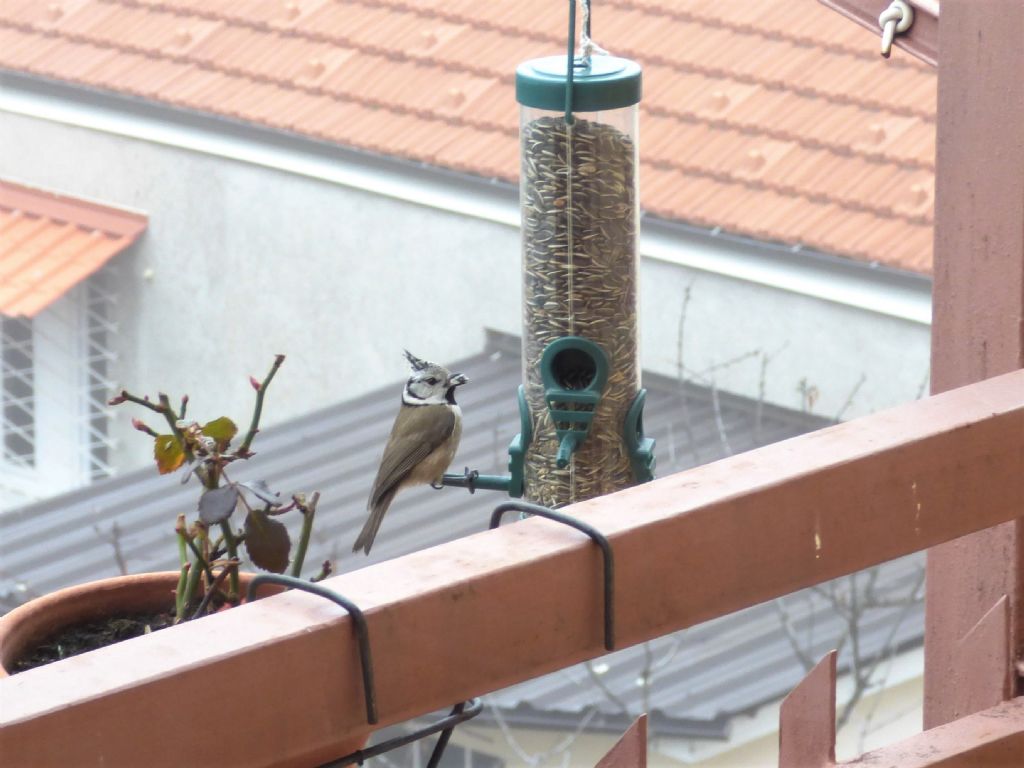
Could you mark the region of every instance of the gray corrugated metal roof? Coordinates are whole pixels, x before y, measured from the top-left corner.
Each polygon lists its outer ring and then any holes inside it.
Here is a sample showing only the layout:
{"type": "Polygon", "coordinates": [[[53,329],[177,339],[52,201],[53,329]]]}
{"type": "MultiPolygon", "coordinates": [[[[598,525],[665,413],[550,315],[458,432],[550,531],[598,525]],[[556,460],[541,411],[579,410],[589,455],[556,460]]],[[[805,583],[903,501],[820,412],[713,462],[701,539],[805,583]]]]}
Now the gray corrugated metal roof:
{"type": "MultiPolygon", "coordinates": [[[[395,384],[266,430],[256,439],[257,456],[232,471],[234,480],[262,478],[282,492],[319,490],[323,496],[307,563],[311,572],[322,559],[331,559],[340,573],[486,529],[491,508],[503,497],[483,490],[472,496],[462,489],[416,489],[399,496],[386,518],[370,558],[349,551],[364,518],[367,493],[398,402],[401,384],[395,384]]],[[[177,557],[172,530],[177,513],[195,509],[197,488],[147,468],[0,515],[0,535],[4,543],[0,579],[26,584],[29,594],[40,594],[71,584],[117,574],[112,545],[104,538],[116,523],[129,572],[176,568],[177,557]]],[[[704,736],[723,727],[722,717],[783,695],[804,673],[781,631],[774,607],[764,604],[656,641],[647,647],[660,665],[649,705],[704,736]]],[[[658,473],[663,475],[721,458],[726,454],[719,423],[736,453],[822,427],[826,420],[719,393],[719,420],[709,390],[648,374],[643,381],[649,392],[644,422],[648,433],[657,439],[658,473]]],[[[504,473],[509,441],[518,429],[515,392],[521,376],[517,341],[491,333],[484,352],[452,364],[472,379],[460,394],[465,429],[454,469],[471,466],[485,473],[504,473]]],[[[611,718],[621,709],[595,686],[581,665],[493,694],[490,701],[508,711],[529,714],[526,703],[545,711],[579,712],[594,705],[611,718]]],[[[635,684],[646,660],[642,646],[613,654],[600,681],[635,712],[642,689],[635,684]]],[[[798,631],[814,626],[817,653],[831,647],[842,622],[813,594],[790,599],[798,631]]],[[[883,644],[892,619],[882,610],[862,630],[863,645],[883,644]]],[[[906,584],[917,565],[900,561],[886,568],[880,586],[906,584]]],[[[920,612],[915,608],[896,635],[902,645],[920,638],[920,612]]],[[[148,441],[140,435],[139,450],[148,450],[148,441]]],[[[274,408],[272,391],[266,408],[274,408]]]]}

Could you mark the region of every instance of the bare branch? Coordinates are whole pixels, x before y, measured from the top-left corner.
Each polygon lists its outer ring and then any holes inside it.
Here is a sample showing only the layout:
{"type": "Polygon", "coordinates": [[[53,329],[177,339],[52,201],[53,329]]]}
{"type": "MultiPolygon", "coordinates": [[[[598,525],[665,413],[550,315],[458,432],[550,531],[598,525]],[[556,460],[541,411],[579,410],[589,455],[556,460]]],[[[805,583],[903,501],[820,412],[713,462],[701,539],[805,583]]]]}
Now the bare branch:
{"type": "Polygon", "coordinates": [[[116,520],[112,523],[109,534],[104,534],[98,526],[94,524],[93,528],[97,536],[102,540],[110,544],[113,549],[113,554],[118,570],[119,575],[128,575],[128,569],[121,545],[121,537],[122,533],[118,523],[116,520]]]}
{"type": "Polygon", "coordinates": [[[733,451],[729,442],[722,414],[718,390],[713,380],[710,387],[712,399],[712,404],[715,424],[723,451],[728,456],[733,455],[733,451]]]}
{"type": "Polygon", "coordinates": [[[834,418],[835,421],[841,421],[843,416],[850,407],[859,391],[867,379],[866,374],[862,373],[859,380],[852,389],[842,406],[836,414],[834,418]]]}
{"type": "Polygon", "coordinates": [[[259,430],[259,426],[262,410],[263,402],[267,388],[285,360],[285,355],[277,354],[270,370],[262,382],[256,382],[253,378],[251,380],[256,391],[256,400],[250,426],[241,445],[235,453],[240,456],[249,456],[251,444],[259,430]]]}
{"type": "Polygon", "coordinates": [[[591,680],[594,684],[609,701],[621,710],[623,714],[630,716],[629,708],[623,700],[609,688],[599,674],[593,669],[593,662],[587,661],[584,665],[591,680]]]}
{"type": "Polygon", "coordinates": [[[775,608],[776,612],[780,619],[780,625],[787,640],[793,652],[804,668],[808,672],[814,667],[815,663],[811,657],[801,648],[796,636],[796,632],[792,622],[792,618],[787,609],[782,598],[778,598],[772,601],[775,608]]]}

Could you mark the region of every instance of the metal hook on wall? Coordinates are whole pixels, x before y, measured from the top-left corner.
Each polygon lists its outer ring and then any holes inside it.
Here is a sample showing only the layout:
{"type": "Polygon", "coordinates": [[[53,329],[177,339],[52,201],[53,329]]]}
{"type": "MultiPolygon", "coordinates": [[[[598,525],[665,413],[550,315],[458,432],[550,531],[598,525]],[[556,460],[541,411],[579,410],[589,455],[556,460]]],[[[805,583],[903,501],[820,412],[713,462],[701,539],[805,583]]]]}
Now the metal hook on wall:
{"type": "Polygon", "coordinates": [[[880,52],[883,57],[887,58],[891,55],[891,51],[895,35],[905,33],[913,25],[914,13],[912,6],[905,0],[893,0],[889,6],[880,14],[878,21],[882,31],[880,52]]]}

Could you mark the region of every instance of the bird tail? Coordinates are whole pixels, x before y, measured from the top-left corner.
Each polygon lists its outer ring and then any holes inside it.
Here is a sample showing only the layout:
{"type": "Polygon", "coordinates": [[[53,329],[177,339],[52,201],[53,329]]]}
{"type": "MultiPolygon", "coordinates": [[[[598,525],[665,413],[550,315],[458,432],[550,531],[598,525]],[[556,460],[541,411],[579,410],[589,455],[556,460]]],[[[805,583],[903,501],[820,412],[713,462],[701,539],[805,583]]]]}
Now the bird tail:
{"type": "Polygon", "coordinates": [[[385,494],[374,502],[369,509],[369,515],[362,529],[353,546],[353,552],[362,550],[368,555],[383,519],[395,495],[397,488],[385,494]]]}

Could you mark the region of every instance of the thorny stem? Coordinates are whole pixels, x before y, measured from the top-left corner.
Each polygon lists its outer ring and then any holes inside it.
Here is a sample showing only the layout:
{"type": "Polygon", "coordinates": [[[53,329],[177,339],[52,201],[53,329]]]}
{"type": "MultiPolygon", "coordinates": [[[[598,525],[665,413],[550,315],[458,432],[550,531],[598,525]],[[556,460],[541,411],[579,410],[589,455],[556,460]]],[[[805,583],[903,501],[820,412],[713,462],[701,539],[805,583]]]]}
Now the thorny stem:
{"type": "MultiPolygon", "coordinates": [[[[238,541],[231,527],[228,519],[219,522],[222,533],[224,544],[230,559],[238,562],[238,541]]],[[[230,589],[233,595],[240,595],[240,587],[238,571],[235,567],[230,573],[230,589]]],[[[220,466],[219,471],[215,468],[210,474],[211,487],[218,487],[221,475],[227,480],[224,468],[220,466]]],[[[242,494],[238,492],[236,487],[237,497],[243,501],[242,494]]]]}
{"type": "Polygon", "coordinates": [[[324,560],[318,574],[310,579],[310,581],[315,583],[323,580],[332,574],[332,568],[330,560],[324,560]]]}
{"type": "MultiPolygon", "coordinates": [[[[217,543],[211,552],[210,559],[212,563],[220,559],[227,553],[227,549],[223,546],[223,536],[217,540],[217,543]]],[[[245,540],[245,533],[234,531],[236,547],[241,545],[245,540]]]]}
{"type": "Polygon", "coordinates": [[[196,546],[192,538],[186,537],[186,543],[192,552],[199,570],[207,572],[208,577],[212,578],[212,574],[208,562],[201,552],[196,546]]]}
{"type": "MultiPolygon", "coordinates": [[[[126,390],[121,390],[118,396],[112,399],[109,404],[115,404],[125,401],[131,402],[149,409],[165,418],[173,434],[181,446],[189,463],[195,459],[191,450],[188,446],[181,431],[177,426],[177,422],[180,417],[171,406],[168,396],[163,393],[158,394],[159,404],[154,403],[148,399],[133,395],[126,390]]],[[[183,415],[187,400],[187,396],[182,399],[183,415]]]]}
{"type": "Polygon", "coordinates": [[[147,398],[142,398],[131,394],[126,390],[122,390],[117,397],[113,398],[110,404],[115,404],[122,401],[126,401],[134,403],[147,408],[161,415],[164,413],[162,407],[154,403],[147,398]]]}
{"type": "MultiPolygon", "coordinates": [[[[238,543],[233,531],[228,520],[223,520],[220,524],[228,556],[233,561],[238,562],[238,543]]],[[[239,577],[237,567],[230,568],[230,590],[232,594],[236,596],[240,595],[239,577]]]]}
{"type": "Polygon", "coordinates": [[[224,566],[213,581],[208,587],[203,599],[191,617],[193,619],[197,618],[203,614],[213,597],[219,589],[224,579],[229,573],[237,576],[237,569],[238,561],[234,560],[224,566]]]}
{"type": "Polygon", "coordinates": [[[177,589],[175,595],[175,613],[176,619],[184,614],[184,598],[189,568],[189,562],[182,562],[177,589]]]}
{"type": "Polygon", "coordinates": [[[269,372],[257,389],[256,400],[251,423],[243,442],[236,453],[240,456],[248,456],[251,444],[259,429],[259,423],[261,416],[263,401],[267,388],[285,359],[285,355],[277,354],[269,372]]]}
{"type": "Polygon", "coordinates": [[[179,419],[178,415],[171,406],[169,398],[165,393],[159,393],[160,409],[173,434],[181,446],[187,462],[191,464],[194,460],[194,455],[177,424],[179,419]]]}
{"type": "Polygon", "coordinates": [[[303,521],[295,557],[292,564],[291,575],[296,578],[300,577],[310,538],[315,515],[320,496],[319,491],[313,493],[308,503],[300,504],[298,498],[293,497],[297,506],[303,514],[303,521]]]}
{"type": "Polygon", "coordinates": [[[179,553],[179,560],[183,568],[188,564],[187,552],[186,519],[184,514],[180,513],[177,518],[175,530],[178,537],[179,553]]]}
{"type": "Polygon", "coordinates": [[[182,594],[177,606],[175,622],[177,624],[183,621],[185,611],[195,595],[203,569],[192,563],[188,570],[188,577],[185,586],[184,593],[182,594]]]}
{"type": "MultiPolygon", "coordinates": [[[[207,576],[208,582],[212,583],[214,579],[207,559],[196,545],[192,537],[185,533],[183,538],[195,557],[195,562],[190,564],[188,578],[185,585],[184,593],[181,600],[176,602],[176,616],[175,623],[179,623],[184,620],[184,613],[193,600],[201,578],[204,572],[207,576]]],[[[209,537],[203,537],[207,544],[209,537]]]]}

